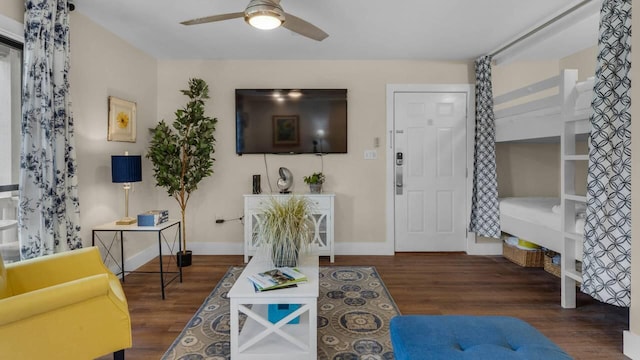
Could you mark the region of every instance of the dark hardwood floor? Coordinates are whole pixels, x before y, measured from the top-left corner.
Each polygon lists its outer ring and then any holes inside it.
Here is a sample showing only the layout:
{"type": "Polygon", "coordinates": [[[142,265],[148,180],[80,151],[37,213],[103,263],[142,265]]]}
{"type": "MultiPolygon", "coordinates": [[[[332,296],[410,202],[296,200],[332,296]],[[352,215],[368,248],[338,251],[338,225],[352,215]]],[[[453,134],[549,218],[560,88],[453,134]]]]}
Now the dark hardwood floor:
{"type": "MultiPolygon", "coordinates": [[[[523,268],[499,256],[470,256],[458,253],[399,253],[394,256],[336,256],[335,264],[330,264],[328,258],[321,258],[321,266],[364,265],[375,266],[402,314],[459,314],[516,316],[530,323],[576,359],[627,359],[622,353],[623,330],[628,330],[629,308],[620,308],[600,303],[585,294],[579,294],[576,309],[562,309],[560,305],[560,279],[539,268],[523,268]]],[[[242,265],[242,256],[194,256],[193,265],[184,269],[184,282],[172,282],[166,289],[166,300],[161,300],[159,274],[130,274],[123,285],[128,301],[132,319],[133,348],[126,350],[126,359],[159,359],[231,265],[242,265]]],[[[157,270],[159,259],[155,259],[139,270],[157,270]]],[[[111,359],[107,356],[100,359],[111,359]]]]}

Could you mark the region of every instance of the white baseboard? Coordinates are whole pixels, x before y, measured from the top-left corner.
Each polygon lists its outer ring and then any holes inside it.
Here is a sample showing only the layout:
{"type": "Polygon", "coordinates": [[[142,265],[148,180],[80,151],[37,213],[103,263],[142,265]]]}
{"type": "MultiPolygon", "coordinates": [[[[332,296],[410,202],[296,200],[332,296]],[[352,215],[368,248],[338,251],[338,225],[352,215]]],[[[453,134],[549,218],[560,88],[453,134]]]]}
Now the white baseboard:
{"type": "MultiPolygon", "coordinates": [[[[391,256],[395,254],[392,244],[385,242],[340,242],[335,245],[335,255],[391,256]]],[[[189,242],[188,249],[192,251],[194,255],[243,255],[243,243],[236,243],[189,242]]],[[[155,244],[134,255],[125,259],[127,266],[127,270],[134,270],[156,257],[158,253],[158,249],[156,244],[155,244]]],[[[470,255],[498,255],[502,254],[502,246],[500,242],[495,244],[491,243],[471,244],[470,240],[467,252],[470,255]]],[[[170,250],[163,243],[163,254],[169,254],[170,250]]]]}
{"type": "MultiPolygon", "coordinates": [[[[394,255],[393,248],[389,248],[388,244],[384,243],[337,243],[335,251],[336,255],[394,255]]],[[[200,242],[189,242],[188,249],[192,251],[194,255],[243,255],[243,243],[222,243],[200,242]]],[[[125,259],[126,267],[128,271],[135,270],[146,263],[158,256],[158,246],[155,244],[146,248],[142,251],[125,259]]],[[[163,254],[170,254],[170,249],[163,243],[163,254]]],[[[110,270],[117,272],[116,267],[110,270]]]]}
{"type": "Polygon", "coordinates": [[[389,246],[386,242],[378,242],[374,243],[370,242],[341,242],[335,244],[335,249],[334,251],[336,255],[381,255],[383,256],[394,255],[395,252],[393,246],[389,246]]]}
{"type": "Polygon", "coordinates": [[[467,240],[467,254],[472,255],[502,255],[502,241],[498,239],[493,240],[486,240],[478,241],[474,233],[469,233],[467,240]]]}
{"type": "MultiPolygon", "coordinates": [[[[354,243],[341,243],[335,244],[335,253],[338,255],[393,255],[394,251],[385,243],[354,243]]],[[[206,242],[196,243],[190,242],[188,247],[196,255],[243,255],[243,243],[214,243],[206,242]]]]}
{"type": "MultiPolygon", "coordinates": [[[[231,243],[191,243],[190,241],[188,249],[192,251],[194,255],[243,255],[243,244],[231,243]]],[[[128,257],[125,260],[127,271],[135,271],[140,267],[158,256],[158,249],[157,244],[153,244],[138,253],[128,257]]],[[[177,246],[171,251],[163,242],[163,255],[167,255],[174,252],[177,252],[177,246]]],[[[110,264],[109,268],[112,272],[116,273],[120,272],[116,264],[110,264]]]]}
{"type": "MultiPolygon", "coordinates": [[[[133,271],[155,258],[158,254],[158,250],[157,246],[149,246],[140,252],[126,258],[125,261],[127,271],[133,271]]],[[[116,274],[120,272],[120,271],[117,265],[110,262],[108,267],[112,272],[116,274]]]]}
{"type": "Polygon", "coordinates": [[[222,243],[200,242],[188,242],[188,250],[192,251],[194,255],[243,255],[243,243],[222,243]]]}
{"type": "Polygon", "coordinates": [[[632,333],[631,331],[623,331],[623,349],[624,355],[632,359],[640,360],[640,335],[632,333]]]}
{"type": "MultiPolygon", "coordinates": [[[[338,255],[393,255],[394,253],[393,248],[389,248],[388,244],[384,243],[358,243],[354,242],[350,243],[341,243],[343,242],[335,244],[335,253],[338,255]]],[[[214,243],[204,242],[202,243],[189,243],[189,249],[193,251],[194,254],[201,255],[243,255],[243,243],[214,243]]]]}

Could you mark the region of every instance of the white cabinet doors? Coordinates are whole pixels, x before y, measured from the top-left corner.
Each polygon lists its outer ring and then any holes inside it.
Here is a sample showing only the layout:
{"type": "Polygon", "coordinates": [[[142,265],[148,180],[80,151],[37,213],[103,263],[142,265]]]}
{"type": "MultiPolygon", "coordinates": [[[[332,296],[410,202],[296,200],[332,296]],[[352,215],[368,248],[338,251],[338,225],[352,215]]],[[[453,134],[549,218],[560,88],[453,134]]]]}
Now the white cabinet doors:
{"type": "MultiPolygon", "coordinates": [[[[312,220],[314,224],[312,245],[315,246],[317,254],[321,256],[330,256],[330,261],[334,263],[334,202],[335,194],[304,194],[296,196],[304,196],[308,198],[312,201],[312,220]]],[[[261,245],[261,240],[258,235],[261,224],[261,208],[268,202],[270,197],[278,199],[285,199],[293,195],[244,195],[244,261],[248,262],[250,256],[255,255],[257,248],[261,245]]]]}

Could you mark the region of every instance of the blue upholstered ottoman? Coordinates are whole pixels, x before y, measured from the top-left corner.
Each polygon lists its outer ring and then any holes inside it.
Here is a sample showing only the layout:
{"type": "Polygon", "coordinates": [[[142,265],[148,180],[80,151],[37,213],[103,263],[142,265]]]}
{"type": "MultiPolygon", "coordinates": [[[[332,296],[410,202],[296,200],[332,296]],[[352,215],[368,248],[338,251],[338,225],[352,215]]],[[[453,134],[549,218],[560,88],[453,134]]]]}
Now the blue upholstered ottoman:
{"type": "Polygon", "coordinates": [[[396,360],[438,359],[447,360],[465,359],[482,360],[506,360],[510,359],[551,360],[560,359],[564,360],[572,358],[533,327],[524,321],[512,317],[496,316],[484,316],[408,315],[393,317],[390,323],[391,339],[396,360]]]}

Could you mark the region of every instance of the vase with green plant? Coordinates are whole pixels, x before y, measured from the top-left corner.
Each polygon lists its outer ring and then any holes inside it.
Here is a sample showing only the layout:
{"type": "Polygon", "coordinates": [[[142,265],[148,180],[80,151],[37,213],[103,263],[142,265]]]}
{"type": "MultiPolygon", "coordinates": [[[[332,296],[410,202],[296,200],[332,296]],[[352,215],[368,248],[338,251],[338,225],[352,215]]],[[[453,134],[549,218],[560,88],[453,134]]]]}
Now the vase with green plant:
{"type": "Polygon", "coordinates": [[[208,85],[203,79],[189,79],[188,89],[180,91],[190,99],[183,108],[176,110],[174,120],[170,127],[164,120],[159,122],[155,128],[151,129],[153,135],[147,155],[153,166],[153,171],[156,182],[156,186],[165,188],[169,196],[174,197],[180,206],[182,224],[181,229],[182,250],[177,255],[178,266],[191,266],[191,252],[186,247],[186,209],[192,192],[196,190],[200,181],[213,174],[213,155],[215,151],[214,145],[215,141],[214,135],[217,119],[205,115],[205,100],[209,99],[208,92],[208,85]]]}
{"type": "Polygon", "coordinates": [[[308,176],[304,176],[303,179],[305,183],[309,185],[311,194],[312,193],[321,193],[322,191],[322,186],[325,180],[325,175],[321,172],[314,172],[314,173],[308,176]]]}
{"type": "Polygon", "coordinates": [[[308,198],[301,196],[291,196],[284,198],[279,198],[273,197],[269,199],[261,210],[261,216],[262,220],[258,235],[262,243],[270,253],[275,267],[292,267],[297,266],[298,256],[307,251],[313,238],[312,230],[313,226],[311,215],[311,202],[308,198]]]}

